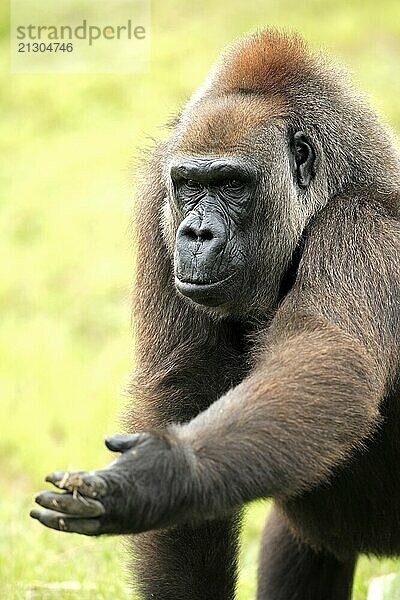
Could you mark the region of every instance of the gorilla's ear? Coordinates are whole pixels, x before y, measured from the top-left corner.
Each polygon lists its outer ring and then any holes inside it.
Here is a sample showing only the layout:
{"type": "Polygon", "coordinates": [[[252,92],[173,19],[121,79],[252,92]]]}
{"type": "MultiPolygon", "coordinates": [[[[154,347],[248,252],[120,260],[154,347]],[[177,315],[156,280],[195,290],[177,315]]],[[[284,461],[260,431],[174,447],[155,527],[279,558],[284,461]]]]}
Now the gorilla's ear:
{"type": "Polygon", "coordinates": [[[293,151],[297,182],[299,187],[304,189],[308,187],[314,175],[314,170],[315,152],[311,142],[304,132],[298,131],[293,135],[293,151]]]}

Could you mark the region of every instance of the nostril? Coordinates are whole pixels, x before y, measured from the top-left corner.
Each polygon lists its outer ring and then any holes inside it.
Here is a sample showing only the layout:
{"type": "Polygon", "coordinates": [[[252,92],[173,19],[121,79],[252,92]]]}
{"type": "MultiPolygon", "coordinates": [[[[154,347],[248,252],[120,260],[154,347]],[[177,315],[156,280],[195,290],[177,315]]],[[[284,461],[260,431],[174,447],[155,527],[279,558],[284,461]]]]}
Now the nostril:
{"type": "Polygon", "coordinates": [[[196,233],[193,229],[188,227],[183,231],[183,235],[191,241],[197,241],[198,237],[196,233]]]}
{"type": "Polygon", "coordinates": [[[203,241],[210,241],[213,239],[213,235],[211,231],[212,230],[206,229],[202,230],[200,230],[199,234],[199,238],[203,241]]]}
{"type": "Polygon", "coordinates": [[[186,226],[182,231],[183,236],[184,236],[191,241],[203,242],[207,241],[211,241],[214,237],[212,232],[209,228],[203,227],[198,228],[191,226],[186,226]]]}

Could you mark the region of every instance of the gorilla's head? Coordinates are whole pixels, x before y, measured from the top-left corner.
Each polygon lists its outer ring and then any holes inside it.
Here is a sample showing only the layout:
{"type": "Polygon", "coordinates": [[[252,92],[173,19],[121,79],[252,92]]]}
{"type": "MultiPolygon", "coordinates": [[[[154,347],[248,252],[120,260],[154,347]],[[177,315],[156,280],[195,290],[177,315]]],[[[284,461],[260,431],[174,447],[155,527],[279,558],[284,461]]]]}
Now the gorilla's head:
{"type": "MultiPolygon", "coordinates": [[[[343,194],[355,195],[360,187],[371,184],[367,179],[373,163],[375,173],[388,172],[390,143],[366,102],[354,92],[342,72],[322,65],[318,58],[311,55],[301,40],[277,38],[270,32],[250,37],[229,50],[185,108],[170,139],[164,166],[164,178],[167,195],[163,220],[165,239],[174,262],[176,288],[181,294],[215,314],[244,314],[270,311],[275,308],[296,248],[308,222],[335,196],[343,194]],[[368,137],[371,125],[383,134],[372,143],[368,137]]],[[[382,193],[387,178],[378,183],[382,193]]]]}
{"type": "MultiPolygon", "coordinates": [[[[219,102],[208,100],[196,107],[196,118],[183,119],[172,141],[171,157],[165,167],[165,179],[169,192],[164,215],[164,231],[174,258],[175,284],[178,291],[191,300],[219,314],[240,314],[270,310],[276,305],[282,279],[289,266],[293,253],[312,210],[312,202],[305,200],[315,172],[316,152],[312,142],[305,133],[288,127],[286,122],[278,117],[270,117],[254,124],[254,114],[260,116],[260,99],[244,96],[226,98],[219,102]]],[[[271,113],[271,106],[265,100],[264,115],[271,113]]]]}

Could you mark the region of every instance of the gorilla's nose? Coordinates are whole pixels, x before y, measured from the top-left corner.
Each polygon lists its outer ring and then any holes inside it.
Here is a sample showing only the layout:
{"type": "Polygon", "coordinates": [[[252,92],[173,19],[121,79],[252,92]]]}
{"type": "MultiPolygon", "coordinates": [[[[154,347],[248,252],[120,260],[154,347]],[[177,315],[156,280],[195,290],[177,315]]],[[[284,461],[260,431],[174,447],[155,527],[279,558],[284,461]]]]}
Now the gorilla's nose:
{"type": "Polygon", "coordinates": [[[220,251],[222,246],[226,243],[226,237],[225,230],[219,222],[211,219],[186,219],[181,224],[177,232],[176,245],[179,252],[187,253],[190,255],[196,254],[196,256],[202,255],[205,260],[207,256],[211,257],[216,255],[220,251]]]}
{"type": "Polygon", "coordinates": [[[178,236],[180,237],[188,243],[193,242],[201,243],[204,242],[209,242],[213,240],[215,236],[215,234],[210,226],[203,224],[199,226],[195,226],[194,224],[183,224],[178,236]]]}
{"type": "Polygon", "coordinates": [[[189,280],[207,280],[213,277],[215,268],[216,259],[219,255],[226,244],[226,235],[223,226],[208,219],[187,219],[181,223],[177,232],[175,254],[175,266],[177,276],[184,281],[189,280]]]}

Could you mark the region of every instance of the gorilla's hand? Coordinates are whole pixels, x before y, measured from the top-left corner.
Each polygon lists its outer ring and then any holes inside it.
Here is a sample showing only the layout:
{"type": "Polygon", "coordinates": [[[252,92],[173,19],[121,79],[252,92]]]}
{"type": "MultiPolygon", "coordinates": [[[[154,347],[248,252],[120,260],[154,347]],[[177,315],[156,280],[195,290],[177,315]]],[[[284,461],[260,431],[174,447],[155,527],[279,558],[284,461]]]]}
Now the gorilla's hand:
{"type": "Polygon", "coordinates": [[[105,443],[110,450],[123,453],[110,466],[98,471],[55,472],[45,478],[65,493],[47,491],[42,492],[36,497],[36,501],[44,510],[32,510],[30,515],[48,527],[62,531],[91,535],[126,533],[135,533],[174,523],[190,507],[194,470],[194,456],[189,448],[185,447],[177,440],[172,432],[156,432],[152,431],[129,435],[117,435],[107,438],[105,443]]]}

